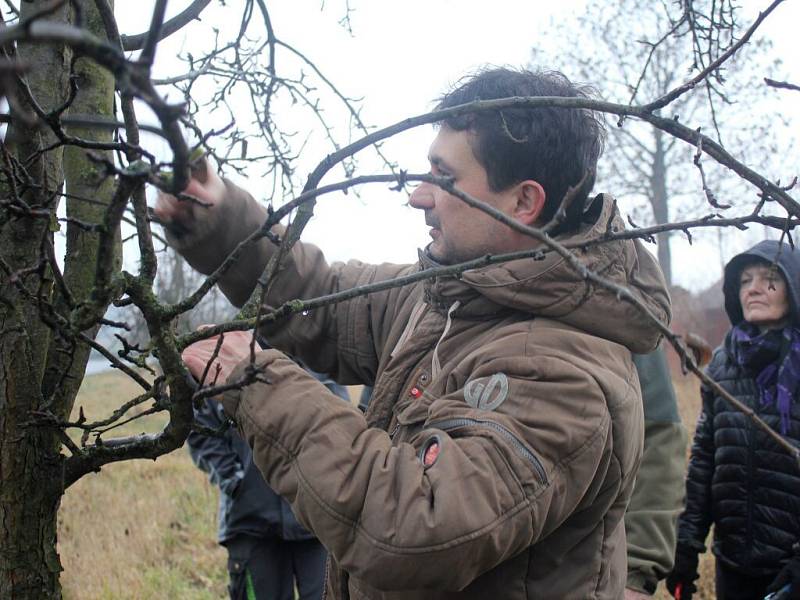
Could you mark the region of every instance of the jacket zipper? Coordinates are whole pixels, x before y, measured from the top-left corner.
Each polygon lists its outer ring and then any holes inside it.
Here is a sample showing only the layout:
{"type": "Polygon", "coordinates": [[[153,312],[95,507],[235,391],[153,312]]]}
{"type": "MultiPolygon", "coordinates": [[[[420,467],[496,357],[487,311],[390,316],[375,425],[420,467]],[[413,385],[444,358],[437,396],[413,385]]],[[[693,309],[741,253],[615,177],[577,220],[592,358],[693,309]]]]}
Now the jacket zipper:
{"type": "Polygon", "coordinates": [[[331,558],[330,556],[326,556],[325,567],[323,582],[323,587],[321,600],[326,600],[328,595],[328,586],[330,578],[331,558]]]}
{"type": "MultiPolygon", "coordinates": [[[[748,562],[751,560],[753,543],[752,537],[753,501],[752,495],[753,491],[752,487],[754,466],[753,464],[755,451],[754,444],[754,439],[756,432],[750,419],[746,419],[747,453],[747,504],[746,509],[747,513],[746,532],[746,542],[748,562]]],[[[751,389],[751,397],[756,398],[759,391],[751,389]]],[[[757,410],[758,402],[753,402],[752,410],[757,410]]]]}
{"type": "Polygon", "coordinates": [[[396,353],[398,353],[412,335],[428,304],[421,300],[417,302],[412,310],[409,320],[406,326],[391,352],[389,357],[394,357],[396,353]]]}
{"type": "Polygon", "coordinates": [[[440,429],[446,431],[469,426],[482,426],[490,428],[498,433],[511,443],[512,447],[526,460],[532,464],[542,484],[547,484],[547,478],[545,470],[541,462],[538,458],[514,433],[504,426],[494,421],[470,418],[455,418],[431,423],[427,424],[427,427],[440,429]]]}

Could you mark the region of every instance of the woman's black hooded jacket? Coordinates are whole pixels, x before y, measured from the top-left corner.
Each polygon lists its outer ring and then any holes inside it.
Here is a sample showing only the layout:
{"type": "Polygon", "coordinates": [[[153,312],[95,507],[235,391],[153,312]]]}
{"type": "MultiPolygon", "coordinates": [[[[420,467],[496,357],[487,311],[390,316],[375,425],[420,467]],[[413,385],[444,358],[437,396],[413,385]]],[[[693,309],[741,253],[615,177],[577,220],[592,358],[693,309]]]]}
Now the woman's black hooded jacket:
{"type": "MultiPolygon", "coordinates": [[[[704,385],[701,389],[703,403],[694,438],[688,472],[686,507],[678,522],[678,541],[702,551],[711,523],[715,525],[713,551],[719,561],[748,575],[768,575],[776,573],[792,555],[792,545],[800,540],[800,468],[794,459],[746,416],[704,385]]],[[[742,321],[743,316],[738,294],[741,271],[755,256],[777,264],[786,280],[794,325],[799,323],[800,252],[774,241],[765,241],[731,260],[726,267],[724,288],[726,310],[733,326],[742,321]]],[[[776,431],[780,432],[780,415],[775,404],[762,405],[753,373],[747,372],[732,359],[731,332],[715,353],[706,372],[726,390],[754,411],[776,431]]],[[[785,436],[793,445],[800,446],[800,402],[796,397],[791,404],[790,424],[785,436]]]]}

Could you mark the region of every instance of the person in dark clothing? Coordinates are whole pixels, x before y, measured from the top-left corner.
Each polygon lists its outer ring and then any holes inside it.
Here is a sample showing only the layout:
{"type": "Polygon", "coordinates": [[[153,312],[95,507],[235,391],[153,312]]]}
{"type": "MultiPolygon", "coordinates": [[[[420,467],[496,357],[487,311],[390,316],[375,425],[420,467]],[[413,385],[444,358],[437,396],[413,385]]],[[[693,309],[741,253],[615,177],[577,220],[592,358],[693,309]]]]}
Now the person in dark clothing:
{"type": "MultiPolygon", "coordinates": [[[[779,598],[800,598],[800,558],[797,544],[800,539],[800,469],[795,459],[746,416],[705,385],[701,389],[703,404],[693,443],[686,485],[686,506],[679,519],[675,566],[667,579],[667,587],[676,599],[689,600],[696,589],[698,553],[705,551],[705,540],[712,524],[714,528],[713,552],[716,558],[716,592],[718,600],[761,599],[776,591],[779,598]]],[[[716,350],[706,373],[796,447],[800,442],[800,404],[796,401],[800,388],[800,252],[784,243],[765,241],[734,257],[725,267],[724,284],[725,308],[732,325],[721,347],[716,350]]]]}
{"type": "MultiPolygon", "coordinates": [[[[319,600],[322,596],[327,553],[318,540],[297,522],[288,504],[268,486],[252,460],[252,451],[233,426],[229,427],[221,404],[208,398],[195,412],[195,423],[220,434],[216,436],[192,430],[187,439],[190,454],[196,465],[208,474],[211,482],[220,488],[218,523],[218,542],[228,550],[229,592],[231,600],[293,600],[295,584],[301,600],[319,600]]],[[[322,380],[329,389],[343,398],[348,398],[345,388],[328,380],[322,380]]]]}

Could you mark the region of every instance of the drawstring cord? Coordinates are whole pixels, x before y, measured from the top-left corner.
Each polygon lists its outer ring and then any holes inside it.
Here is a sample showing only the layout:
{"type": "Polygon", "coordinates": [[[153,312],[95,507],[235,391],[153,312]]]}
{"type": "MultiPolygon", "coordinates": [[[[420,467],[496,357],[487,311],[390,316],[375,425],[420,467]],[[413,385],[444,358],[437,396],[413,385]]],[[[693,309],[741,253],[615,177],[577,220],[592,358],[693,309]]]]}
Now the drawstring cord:
{"type": "Polygon", "coordinates": [[[452,323],[452,316],[455,311],[460,305],[460,301],[456,300],[450,307],[447,312],[447,318],[444,330],[434,348],[432,362],[431,375],[431,379],[435,379],[441,371],[441,367],[438,355],[438,348],[450,330],[452,323]]]}

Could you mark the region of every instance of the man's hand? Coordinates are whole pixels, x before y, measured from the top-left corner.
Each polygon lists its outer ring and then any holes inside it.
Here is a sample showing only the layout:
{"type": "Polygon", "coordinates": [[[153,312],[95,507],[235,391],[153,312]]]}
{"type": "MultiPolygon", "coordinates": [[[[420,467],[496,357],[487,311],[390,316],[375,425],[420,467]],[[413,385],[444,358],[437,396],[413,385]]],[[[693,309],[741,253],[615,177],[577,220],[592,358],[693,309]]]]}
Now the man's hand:
{"type": "Polygon", "coordinates": [[[212,168],[206,159],[202,159],[197,166],[192,168],[192,177],[184,193],[200,200],[205,206],[186,200],[180,200],[174,196],[159,191],[154,209],[154,213],[165,226],[180,230],[191,230],[199,214],[198,211],[205,211],[212,210],[223,202],[226,190],[224,182],[212,168]]]}
{"type": "Polygon", "coordinates": [[[226,382],[231,373],[239,363],[250,356],[250,345],[252,337],[252,332],[236,331],[197,342],[187,347],[182,354],[182,358],[195,379],[200,381],[212,356],[213,361],[208,369],[204,385],[220,385],[226,382]],[[221,346],[217,349],[220,337],[224,337],[221,346]]]}
{"type": "Polygon", "coordinates": [[[624,600],[650,600],[651,596],[645,593],[630,589],[626,588],[624,592],[624,600]]]}

